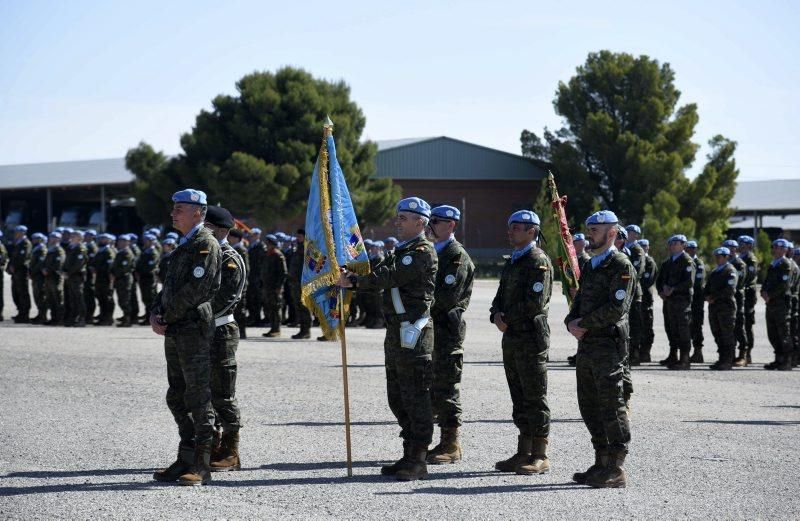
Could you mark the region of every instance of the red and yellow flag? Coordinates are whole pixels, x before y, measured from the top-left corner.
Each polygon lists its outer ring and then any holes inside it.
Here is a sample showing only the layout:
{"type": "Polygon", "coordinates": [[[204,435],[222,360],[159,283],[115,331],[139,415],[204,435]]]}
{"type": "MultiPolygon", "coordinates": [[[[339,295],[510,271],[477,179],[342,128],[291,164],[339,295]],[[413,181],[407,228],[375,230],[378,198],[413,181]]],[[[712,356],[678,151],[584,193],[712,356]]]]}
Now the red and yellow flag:
{"type": "Polygon", "coordinates": [[[579,288],[580,271],[577,256],[573,244],[573,239],[569,229],[566,212],[567,196],[559,196],[553,175],[548,173],[548,184],[550,191],[553,216],[559,227],[558,253],[557,262],[562,283],[562,290],[570,306],[574,292],[579,288]]]}

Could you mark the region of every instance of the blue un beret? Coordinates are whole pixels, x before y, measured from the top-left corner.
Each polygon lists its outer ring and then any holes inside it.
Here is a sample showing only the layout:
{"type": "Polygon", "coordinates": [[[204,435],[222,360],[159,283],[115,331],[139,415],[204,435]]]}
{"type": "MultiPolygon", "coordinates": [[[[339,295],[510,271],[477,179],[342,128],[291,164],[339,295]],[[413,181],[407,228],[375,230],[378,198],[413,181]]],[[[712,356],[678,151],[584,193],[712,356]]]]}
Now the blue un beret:
{"type": "Polygon", "coordinates": [[[37,233],[33,233],[31,236],[32,239],[46,239],[46,236],[43,234],[39,232],[35,232],[37,233]]]}
{"type": "Polygon", "coordinates": [[[622,237],[621,238],[627,241],[628,237],[628,234],[627,229],[620,226],[618,226],[617,229],[618,234],[617,235],[618,238],[622,237]]]}
{"type": "Polygon", "coordinates": [[[416,197],[410,197],[401,200],[397,205],[397,212],[409,212],[419,214],[429,219],[431,215],[431,207],[427,202],[420,198],[416,197]]]}
{"type": "Polygon", "coordinates": [[[366,238],[368,239],[363,239],[363,244],[364,242],[365,247],[370,247],[375,245],[375,242],[371,239],[370,239],[366,238]]]}
{"type": "Polygon", "coordinates": [[[156,241],[157,239],[155,235],[149,233],[145,233],[143,236],[143,239],[149,241],[156,241]]]}
{"type": "Polygon", "coordinates": [[[644,247],[649,247],[649,243],[650,244],[648,239],[641,239],[637,241],[637,244],[644,247]]]}
{"type": "Polygon", "coordinates": [[[19,225],[14,228],[15,233],[16,232],[26,232],[28,231],[28,227],[24,225],[19,225]]]}
{"type": "Polygon", "coordinates": [[[573,242],[578,241],[585,241],[585,235],[582,233],[578,233],[573,235],[573,242]]]}
{"type": "Polygon", "coordinates": [[[84,232],[80,230],[73,230],[70,235],[77,235],[81,237],[82,239],[84,236],[84,232]]]}
{"type": "Polygon", "coordinates": [[[131,241],[131,234],[122,234],[117,237],[118,240],[128,241],[131,241]]]}
{"type": "Polygon", "coordinates": [[[163,242],[164,245],[171,244],[169,245],[173,245],[177,244],[177,241],[175,239],[171,238],[166,238],[163,242]]]}
{"type": "Polygon", "coordinates": [[[747,235],[743,235],[739,237],[738,238],[738,242],[741,243],[751,245],[755,244],[755,241],[753,237],[747,235]]]}
{"type": "Polygon", "coordinates": [[[511,224],[516,223],[529,224],[540,225],[540,220],[537,214],[530,210],[520,210],[515,212],[509,217],[507,225],[511,227],[511,224]]]}
{"type": "Polygon", "coordinates": [[[729,239],[722,242],[722,246],[730,248],[732,247],[734,248],[738,248],[738,244],[736,240],[729,239]]]}
{"type": "Polygon", "coordinates": [[[179,234],[176,232],[168,232],[166,235],[167,238],[172,238],[176,240],[179,238],[179,234]]]}
{"type": "Polygon", "coordinates": [[[789,243],[786,239],[780,238],[772,242],[772,246],[787,248],[789,247],[789,243]]]}
{"type": "Polygon", "coordinates": [[[713,253],[715,256],[719,255],[730,256],[731,253],[728,247],[719,247],[714,250],[713,253]]]}
{"type": "Polygon", "coordinates": [[[596,212],[588,217],[585,223],[588,225],[605,224],[618,224],[618,219],[614,212],[607,210],[602,210],[597,212],[596,212]]]}
{"type": "Polygon", "coordinates": [[[400,242],[394,237],[392,236],[385,238],[385,242],[392,242],[396,243],[400,242]]]}
{"type": "Polygon", "coordinates": [[[97,236],[97,232],[93,229],[88,229],[84,231],[84,235],[89,236],[97,236]]]}
{"type": "Polygon", "coordinates": [[[447,205],[441,205],[436,207],[431,210],[431,215],[438,218],[447,220],[460,221],[460,211],[455,207],[447,205]]]}
{"type": "Polygon", "coordinates": [[[261,228],[255,227],[250,230],[250,235],[252,235],[261,234],[262,232],[261,228]]]}
{"type": "Polygon", "coordinates": [[[160,237],[161,233],[161,231],[157,228],[154,227],[147,230],[147,233],[149,233],[156,236],[156,237],[160,237]]]}
{"type": "Polygon", "coordinates": [[[104,235],[111,241],[115,241],[117,240],[117,236],[113,234],[107,233],[104,235]]]}
{"type": "Polygon", "coordinates": [[[695,250],[698,246],[697,242],[693,240],[690,240],[686,242],[686,248],[695,248],[695,250]]]}
{"type": "Polygon", "coordinates": [[[634,224],[631,224],[625,227],[625,229],[630,232],[631,231],[632,231],[638,234],[641,234],[641,230],[639,226],[634,224]]]}
{"type": "Polygon", "coordinates": [[[174,193],[171,200],[175,203],[183,203],[201,205],[207,205],[207,197],[204,191],[188,188],[174,193]]]}
{"type": "Polygon", "coordinates": [[[380,240],[376,240],[378,241],[374,241],[374,245],[380,247],[380,248],[384,248],[384,242],[380,240]]]}
{"type": "Polygon", "coordinates": [[[677,234],[672,236],[667,240],[668,244],[674,242],[681,242],[686,243],[687,239],[685,235],[681,234],[677,234]]]}
{"type": "Polygon", "coordinates": [[[788,246],[786,246],[790,249],[794,249],[794,243],[792,241],[788,241],[788,246]]]}
{"type": "Polygon", "coordinates": [[[278,240],[275,234],[268,234],[263,238],[268,241],[276,245],[278,244],[278,240]]]}
{"type": "Polygon", "coordinates": [[[52,238],[62,239],[62,235],[61,233],[57,231],[54,231],[49,234],[49,236],[52,238]]]}

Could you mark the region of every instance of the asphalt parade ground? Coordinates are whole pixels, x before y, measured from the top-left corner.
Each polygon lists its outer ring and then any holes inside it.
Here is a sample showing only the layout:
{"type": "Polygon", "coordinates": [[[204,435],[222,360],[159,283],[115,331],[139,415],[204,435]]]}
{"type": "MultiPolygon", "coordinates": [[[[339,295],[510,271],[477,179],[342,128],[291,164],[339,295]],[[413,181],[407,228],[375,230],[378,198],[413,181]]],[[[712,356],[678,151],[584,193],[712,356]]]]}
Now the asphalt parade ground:
{"type": "MultiPolygon", "coordinates": [[[[573,483],[570,476],[592,464],[593,452],[577,407],[574,370],[565,363],[577,344],[562,325],[567,308],[563,295],[554,295],[550,313],[549,399],[552,417],[550,444],[551,473],[541,476],[520,476],[493,471],[494,462],[515,452],[517,432],[510,418],[511,406],[501,360],[500,334],[487,318],[497,281],[476,281],[468,322],[462,390],[465,423],[462,430],[463,462],[445,466],[429,466],[429,479],[405,484],[380,475],[378,466],[401,455],[399,432],[386,401],[381,330],[347,330],[352,427],[353,477],[346,477],[340,343],[289,340],[296,328],[283,328],[283,339],[262,339],[263,329],[249,329],[251,339],[239,344],[238,397],[243,416],[241,472],[215,473],[211,486],[185,487],[153,482],[151,473],[174,460],[178,441],[176,428],[164,400],[167,384],[162,340],[148,328],[87,327],[82,329],[11,324],[14,308],[6,285],[5,321],[0,323],[0,519],[272,519],[276,518],[395,519],[529,518],[534,519],[698,518],[715,519],[798,519],[800,505],[800,372],[763,371],[763,364],[774,359],[766,337],[763,303],[758,307],[753,367],[726,372],[708,371],[708,364],[716,359],[713,340],[706,324],[706,362],[684,372],[668,371],[654,363],[633,369],[635,392],[632,401],[632,441],[626,467],[629,483],[627,489],[595,490],[573,483]]],[[[667,356],[660,306],[657,301],[655,360],[667,356]]]]}

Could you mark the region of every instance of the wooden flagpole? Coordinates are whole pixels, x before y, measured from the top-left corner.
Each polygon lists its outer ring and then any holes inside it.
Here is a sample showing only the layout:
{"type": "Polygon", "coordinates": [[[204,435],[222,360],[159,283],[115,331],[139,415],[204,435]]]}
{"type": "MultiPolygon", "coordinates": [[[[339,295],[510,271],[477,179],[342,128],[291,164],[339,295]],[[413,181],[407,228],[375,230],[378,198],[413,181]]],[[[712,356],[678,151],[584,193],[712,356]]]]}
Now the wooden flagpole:
{"type": "Polygon", "coordinates": [[[344,406],[345,432],[347,460],[347,476],[352,477],[352,460],[351,443],[349,395],[347,349],[345,330],[344,303],[344,291],[341,287],[339,290],[339,308],[340,312],[339,323],[339,332],[342,360],[343,382],[344,406]]]}

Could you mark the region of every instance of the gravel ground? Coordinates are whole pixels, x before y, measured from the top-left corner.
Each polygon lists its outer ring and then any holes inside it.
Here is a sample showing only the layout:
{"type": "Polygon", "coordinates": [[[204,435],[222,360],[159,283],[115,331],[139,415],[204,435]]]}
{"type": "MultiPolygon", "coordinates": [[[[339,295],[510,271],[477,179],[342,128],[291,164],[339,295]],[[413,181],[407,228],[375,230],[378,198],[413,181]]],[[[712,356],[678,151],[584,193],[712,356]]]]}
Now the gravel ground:
{"type": "MultiPolygon", "coordinates": [[[[162,343],[148,328],[50,328],[0,323],[0,393],[2,405],[0,465],[0,519],[98,518],[127,519],[209,518],[382,518],[659,518],[796,519],[800,510],[800,448],[800,372],[767,372],[760,365],[773,359],[765,331],[762,308],[758,310],[754,367],[721,373],[708,371],[708,362],[687,372],[670,372],[653,363],[634,369],[633,438],[627,464],[629,488],[618,490],[594,490],[571,483],[572,472],[585,469],[593,460],[589,437],[578,412],[573,371],[564,361],[576,345],[560,322],[566,313],[566,299],[557,294],[551,308],[550,404],[553,418],[549,475],[526,477],[493,472],[493,463],[508,456],[516,447],[516,431],[510,419],[510,403],[501,362],[500,333],[486,320],[496,281],[477,281],[468,320],[463,386],[465,460],[452,466],[430,467],[429,480],[402,484],[380,476],[378,466],[400,454],[398,429],[386,402],[381,330],[348,329],[348,343],[354,476],[346,477],[339,343],[260,338],[261,329],[251,329],[252,339],[239,344],[239,400],[245,423],[242,434],[243,471],[214,475],[213,485],[194,489],[153,483],[151,472],[173,460],[177,443],[176,427],[164,402],[166,379],[162,343]]],[[[654,359],[666,356],[666,341],[658,308],[654,359]]],[[[706,327],[707,358],[716,351],[706,327]]],[[[7,293],[5,315],[14,313],[7,293]]],[[[286,338],[297,330],[284,329],[286,338]]]]}

